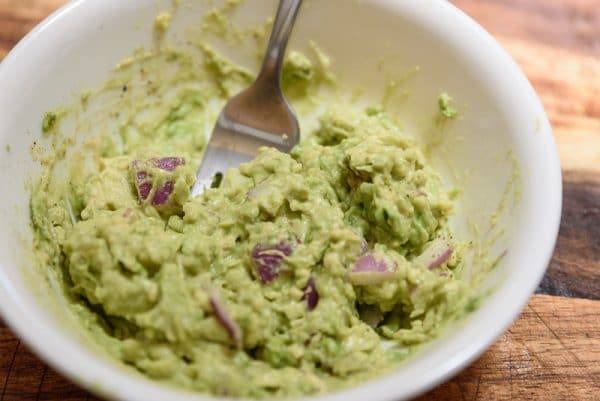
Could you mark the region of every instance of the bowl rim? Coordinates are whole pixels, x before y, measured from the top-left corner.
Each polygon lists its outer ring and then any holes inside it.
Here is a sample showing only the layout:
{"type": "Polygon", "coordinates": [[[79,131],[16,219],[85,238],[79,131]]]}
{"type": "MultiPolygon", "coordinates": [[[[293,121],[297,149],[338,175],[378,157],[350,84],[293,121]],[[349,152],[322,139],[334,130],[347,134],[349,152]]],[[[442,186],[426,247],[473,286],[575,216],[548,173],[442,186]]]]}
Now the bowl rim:
{"type": "MultiPolygon", "coordinates": [[[[407,379],[400,369],[359,385],[322,396],[301,398],[307,400],[338,401],[370,399],[389,401],[413,397],[423,393],[456,374],[482,354],[512,323],[519,315],[542,278],[552,254],[558,233],[561,214],[562,196],[562,182],[559,158],[549,122],[538,97],[528,80],[514,61],[495,39],[476,22],[453,5],[443,0],[408,0],[401,2],[390,0],[372,0],[373,5],[395,12],[401,8],[419,21],[436,20],[442,22],[439,27],[430,28],[442,31],[457,29],[469,32],[488,47],[484,51],[491,59],[499,63],[514,80],[521,94],[536,108],[542,111],[539,136],[551,153],[547,155],[549,161],[541,172],[550,184],[544,193],[537,196],[545,202],[546,208],[539,208],[540,218],[544,220],[546,229],[537,240],[538,245],[532,257],[534,261],[523,275],[527,280],[500,284],[496,290],[470,318],[480,321],[479,326],[491,324],[494,329],[478,334],[463,335],[462,342],[465,346],[458,354],[450,355],[424,376],[411,378],[410,386],[397,386],[398,380],[407,379]],[[506,306],[507,297],[511,298],[510,307],[506,306]],[[487,309],[497,311],[490,314],[487,309]]],[[[24,304],[9,280],[0,268],[0,314],[8,326],[42,359],[72,381],[101,396],[128,401],[157,401],[166,399],[189,400],[214,399],[211,395],[179,391],[156,383],[137,375],[125,374],[80,345],[55,332],[47,331],[43,320],[22,317],[29,316],[28,306],[24,304]],[[41,332],[46,332],[43,337],[37,336],[41,332]]],[[[10,73],[37,45],[44,33],[79,13],[91,15],[102,15],[110,9],[112,2],[104,1],[73,0],[67,3],[49,16],[24,37],[6,56],[0,64],[0,88],[10,77],[10,73]]]]}

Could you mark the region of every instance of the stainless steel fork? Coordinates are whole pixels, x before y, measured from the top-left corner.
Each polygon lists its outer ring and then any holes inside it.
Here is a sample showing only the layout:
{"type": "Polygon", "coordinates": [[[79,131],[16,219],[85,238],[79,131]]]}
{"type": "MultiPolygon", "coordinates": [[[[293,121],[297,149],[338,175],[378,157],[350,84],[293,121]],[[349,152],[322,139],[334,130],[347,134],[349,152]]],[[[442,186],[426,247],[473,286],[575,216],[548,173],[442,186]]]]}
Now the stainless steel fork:
{"type": "Polygon", "coordinates": [[[192,196],[196,196],[215,183],[215,176],[231,167],[237,167],[241,163],[251,160],[261,146],[270,146],[287,153],[298,143],[300,136],[298,120],[283,94],[281,84],[281,73],[286,46],[302,0],[280,0],[276,16],[263,63],[257,78],[251,86],[229,100],[222,110],[214,128],[192,190],[192,196]]]}

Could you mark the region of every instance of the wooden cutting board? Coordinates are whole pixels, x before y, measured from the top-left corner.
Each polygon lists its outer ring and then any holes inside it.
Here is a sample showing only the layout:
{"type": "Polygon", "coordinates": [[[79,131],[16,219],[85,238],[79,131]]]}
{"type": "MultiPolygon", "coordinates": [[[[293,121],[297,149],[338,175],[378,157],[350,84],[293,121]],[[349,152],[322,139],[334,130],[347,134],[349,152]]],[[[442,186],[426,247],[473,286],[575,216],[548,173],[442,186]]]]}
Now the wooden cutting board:
{"type": "MultiPolygon", "coordinates": [[[[563,169],[564,199],[563,214],[558,243],[547,273],[537,291],[517,322],[476,362],[456,377],[419,398],[420,401],[433,400],[465,401],[470,400],[600,400],[600,0],[453,0],[455,4],[479,22],[497,38],[522,67],[540,96],[552,123],[563,169]]],[[[98,399],[63,378],[39,360],[0,322],[0,401],[44,400],[49,401],[81,401],[98,399]]],[[[67,1],[63,0],[0,0],[0,59],[38,22],[67,1]]]]}

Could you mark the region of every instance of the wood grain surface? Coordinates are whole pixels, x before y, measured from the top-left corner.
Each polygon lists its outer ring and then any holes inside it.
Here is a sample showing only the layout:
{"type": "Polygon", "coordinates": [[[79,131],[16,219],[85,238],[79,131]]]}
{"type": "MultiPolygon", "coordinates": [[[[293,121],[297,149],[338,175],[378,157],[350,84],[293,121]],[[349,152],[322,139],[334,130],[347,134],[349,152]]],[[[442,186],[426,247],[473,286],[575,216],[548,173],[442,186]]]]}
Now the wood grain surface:
{"type": "MultiPolygon", "coordinates": [[[[480,23],[493,34],[521,66],[540,96],[552,123],[563,169],[564,200],[562,221],[556,250],[542,283],[517,322],[475,363],[453,379],[420,397],[418,401],[439,400],[600,400],[600,0],[453,0],[455,4],[480,23]]],[[[0,401],[44,400],[49,401],[84,401],[97,399],[69,382],[39,360],[0,322],[0,401]]],[[[0,60],[29,31],[42,19],[67,1],[63,0],[0,0],[0,60]]]]}
{"type": "Polygon", "coordinates": [[[519,319],[478,361],[458,375],[455,379],[444,384],[418,399],[418,401],[501,400],[600,400],[600,346],[599,301],[540,295],[533,297],[519,319]]]}

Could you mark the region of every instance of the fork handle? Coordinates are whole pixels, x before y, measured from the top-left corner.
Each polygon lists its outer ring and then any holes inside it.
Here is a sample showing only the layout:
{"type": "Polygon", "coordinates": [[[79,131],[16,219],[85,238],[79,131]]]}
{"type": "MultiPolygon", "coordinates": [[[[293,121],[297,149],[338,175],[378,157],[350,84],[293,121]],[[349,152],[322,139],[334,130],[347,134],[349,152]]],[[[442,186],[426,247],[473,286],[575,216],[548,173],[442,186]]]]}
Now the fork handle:
{"type": "Polygon", "coordinates": [[[288,40],[301,4],[303,0],[280,0],[268,45],[258,79],[269,80],[280,88],[281,82],[281,74],[283,61],[288,40]]]}

